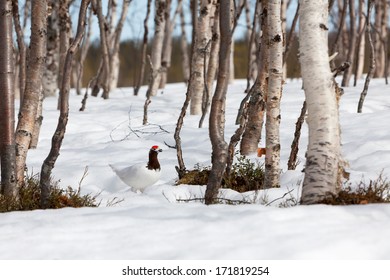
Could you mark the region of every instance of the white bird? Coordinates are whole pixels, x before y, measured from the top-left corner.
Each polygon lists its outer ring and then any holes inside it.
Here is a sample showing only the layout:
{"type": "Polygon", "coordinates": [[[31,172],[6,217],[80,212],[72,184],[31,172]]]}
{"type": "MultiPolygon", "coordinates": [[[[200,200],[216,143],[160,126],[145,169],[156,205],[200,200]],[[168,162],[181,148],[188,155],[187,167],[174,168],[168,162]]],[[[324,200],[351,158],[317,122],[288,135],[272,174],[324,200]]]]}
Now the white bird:
{"type": "Polygon", "coordinates": [[[143,192],[145,188],[152,185],[158,181],[161,175],[161,169],[160,164],[158,160],[158,153],[163,151],[156,145],[151,147],[149,154],[149,160],[147,164],[143,163],[138,163],[128,167],[119,170],[113,166],[110,165],[113,170],[122,181],[129,186],[136,190],[143,192]]]}

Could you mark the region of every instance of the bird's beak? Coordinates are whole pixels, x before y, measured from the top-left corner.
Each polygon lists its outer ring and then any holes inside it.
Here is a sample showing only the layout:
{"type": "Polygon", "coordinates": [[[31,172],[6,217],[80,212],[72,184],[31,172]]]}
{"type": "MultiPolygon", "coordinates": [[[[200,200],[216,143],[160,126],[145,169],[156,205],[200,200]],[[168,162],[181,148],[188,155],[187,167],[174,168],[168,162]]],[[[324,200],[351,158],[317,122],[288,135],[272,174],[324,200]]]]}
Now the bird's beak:
{"type": "Polygon", "coordinates": [[[161,149],[156,150],[159,152],[160,152],[164,151],[161,149]]]}

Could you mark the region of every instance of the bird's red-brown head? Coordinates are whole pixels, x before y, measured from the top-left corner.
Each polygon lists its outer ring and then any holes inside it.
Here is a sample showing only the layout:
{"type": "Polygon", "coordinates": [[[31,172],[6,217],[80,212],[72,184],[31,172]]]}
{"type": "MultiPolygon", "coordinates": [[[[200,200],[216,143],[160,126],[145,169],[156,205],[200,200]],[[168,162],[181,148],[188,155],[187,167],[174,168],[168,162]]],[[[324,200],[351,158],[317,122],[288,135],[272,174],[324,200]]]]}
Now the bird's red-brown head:
{"type": "Polygon", "coordinates": [[[159,148],[159,146],[155,145],[151,147],[150,151],[152,152],[153,151],[158,153],[163,151],[162,150],[162,149],[159,148]]]}
{"type": "Polygon", "coordinates": [[[162,152],[162,149],[159,148],[159,146],[155,145],[153,146],[152,146],[149,152],[149,160],[147,166],[148,169],[153,170],[160,170],[161,168],[157,157],[158,153],[162,152]]]}

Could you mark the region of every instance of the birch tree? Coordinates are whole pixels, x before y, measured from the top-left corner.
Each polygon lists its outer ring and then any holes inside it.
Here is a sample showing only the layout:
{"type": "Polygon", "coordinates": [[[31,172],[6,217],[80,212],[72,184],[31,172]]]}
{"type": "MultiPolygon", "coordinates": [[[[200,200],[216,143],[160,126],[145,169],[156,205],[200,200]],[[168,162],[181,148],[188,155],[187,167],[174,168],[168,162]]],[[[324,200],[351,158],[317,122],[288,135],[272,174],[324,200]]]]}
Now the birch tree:
{"type": "Polygon", "coordinates": [[[31,31],[30,48],[26,78],[26,86],[24,94],[23,101],[19,115],[18,125],[17,123],[15,138],[16,144],[16,175],[18,187],[23,183],[26,159],[28,150],[32,137],[36,118],[39,99],[42,89],[42,84],[43,70],[45,66],[46,56],[47,10],[47,0],[31,0],[31,31]]]}
{"type": "Polygon", "coordinates": [[[159,87],[159,89],[164,89],[167,82],[168,76],[168,71],[171,66],[172,48],[172,36],[175,25],[175,21],[176,17],[180,10],[182,5],[182,1],[180,0],[178,1],[176,10],[172,19],[171,20],[170,14],[172,6],[172,1],[168,0],[166,9],[165,14],[165,27],[163,44],[162,57],[161,65],[162,67],[161,77],[159,87]]]}
{"type": "Polygon", "coordinates": [[[204,76],[205,67],[204,66],[205,60],[205,56],[208,56],[209,53],[208,44],[211,38],[210,25],[210,18],[212,11],[212,6],[215,4],[213,0],[201,0],[200,8],[200,12],[195,25],[193,27],[195,31],[195,39],[193,42],[193,50],[191,63],[190,78],[193,81],[190,83],[191,87],[189,89],[191,97],[190,112],[191,115],[201,115],[202,111],[202,103],[204,88],[205,81],[204,76]]]}
{"type": "Polygon", "coordinates": [[[149,33],[148,28],[148,21],[150,13],[151,8],[151,0],[147,0],[147,10],[145,18],[143,22],[144,29],[144,33],[142,46],[141,51],[141,64],[140,73],[137,80],[136,84],[134,88],[134,95],[138,95],[139,90],[143,82],[144,78],[145,69],[146,63],[147,53],[148,33],[149,33]]]}
{"type": "Polygon", "coordinates": [[[307,0],[300,0],[300,16],[299,29],[300,59],[301,69],[308,112],[309,142],[306,157],[305,176],[302,189],[301,204],[314,204],[319,202],[331,194],[337,194],[341,186],[341,180],[339,173],[341,162],[339,117],[338,108],[335,91],[335,86],[329,64],[328,45],[328,0],[313,1],[307,0]]]}
{"type": "MultiPolygon", "coordinates": [[[[349,45],[347,57],[347,62],[352,63],[353,63],[353,58],[355,54],[355,48],[356,44],[352,42],[354,42],[355,42],[357,37],[357,30],[355,22],[355,0],[349,0],[349,6],[350,24],[350,28],[349,37],[350,35],[349,41],[353,43],[349,45]]],[[[349,82],[352,74],[353,67],[348,67],[344,72],[342,83],[342,86],[347,87],[349,86],[349,82]]]]}
{"type": "Polygon", "coordinates": [[[55,0],[50,0],[48,3],[49,8],[47,32],[47,46],[46,65],[43,78],[43,86],[44,96],[55,96],[56,92],[58,88],[58,80],[59,58],[59,46],[60,48],[59,39],[59,1],[55,0]]]}
{"type": "Polygon", "coordinates": [[[94,6],[97,14],[99,26],[100,36],[100,41],[102,52],[102,66],[104,71],[98,74],[98,82],[102,84],[103,92],[102,96],[105,100],[109,98],[110,88],[110,82],[109,78],[110,72],[110,65],[108,44],[107,40],[108,40],[106,32],[106,21],[103,15],[102,6],[102,0],[94,0],[95,5],[94,6]]]}
{"type": "Polygon", "coordinates": [[[15,143],[14,126],[15,122],[14,101],[14,66],[12,28],[12,4],[11,0],[0,1],[0,24],[0,40],[3,44],[3,48],[0,54],[0,139],[1,174],[0,193],[5,195],[7,197],[12,197],[18,199],[18,189],[16,188],[15,171],[15,143]]]}
{"type": "MultiPolygon", "coordinates": [[[[122,8],[119,20],[115,23],[115,18],[113,11],[111,15],[110,22],[109,47],[110,67],[109,80],[110,86],[110,90],[116,89],[118,84],[119,76],[120,61],[119,54],[120,40],[123,28],[124,23],[126,19],[129,7],[132,0],[122,0],[122,8]]],[[[117,5],[115,0],[111,0],[111,4],[115,2],[115,6],[117,5]]]]}
{"type": "Polygon", "coordinates": [[[354,63],[354,70],[355,68],[354,75],[354,86],[356,86],[357,82],[357,80],[361,78],[363,74],[364,63],[365,45],[364,34],[365,24],[364,5],[364,0],[359,0],[359,7],[358,12],[359,16],[358,33],[356,44],[356,51],[354,63]]]}
{"type": "Polygon", "coordinates": [[[268,28],[268,0],[262,0],[261,5],[261,14],[260,18],[261,34],[261,43],[259,51],[259,58],[260,64],[257,79],[249,91],[250,97],[248,104],[248,122],[240,144],[240,151],[242,155],[248,155],[256,153],[260,141],[264,118],[265,103],[265,99],[268,89],[268,65],[269,51],[268,28]]]}
{"type": "Polygon", "coordinates": [[[188,45],[186,31],[185,26],[186,22],[185,21],[184,10],[183,5],[181,5],[180,14],[180,25],[181,31],[180,42],[180,46],[182,57],[182,63],[183,79],[186,84],[188,84],[189,79],[190,75],[190,63],[188,45]]]}
{"type": "Polygon", "coordinates": [[[41,204],[42,208],[47,208],[49,201],[51,172],[58,157],[64,136],[68,120],[69,108],[69,98],[70,82],[73,58],[80,44],[84,34],[86,14],[90,0],[82,0],[80,7],[79,17],[77,31],[76,35],[67,52],[64,67],[64,75],[62,82],[60,93],[60,114],[57,126],[52,138],[52,145],[49,153],[42,165],[41,170],[40,186],[41,190],[41,204]]]}
{"type": "Polygon", "coordinates": [[[226,168],[228,153],[228,145],[224,138],[224,116],[227,88],[229,80],[230,53],[231,49],[232,37],[230,25],[231,19],[231,0],[220,0],[220,26],[221,44],[219,56],[219,68],[216,89],[212,100],[209,123],[209,132],[212,145],[212,168],[209,177],[205,197],[205,203],[210,204],[214,203],[217,197],[218,191],[221,185],[222,178],[226,168]]]}
{"type": "Polygon", "coordinates": [[[155,5],[155,31],[152,43],[151,58],[151,63],[152,69],[150,69],[151,73],[149,82],[148,93],[149,96],[153,96],[157,95],[157,91],[160,84],[161,78],[161,70],[162,70],[161,66],[163,45],[164,40],[165,22],[165,12],[167,5],[166,0],[156,0],[155,5]]]}
{"type": "MultiPolygon", "coordinates": [[[[23,96],[25,88],[26,80],[26,45],[24,39],[24,32],[23,27],[20,21],[18,0],[12,0],[13,10],[13,18],[15,29],[16,37],[18,48],[18,62],[17,66],[19,67],[19,93],[20,105],[22,104],[23,96]]],[[[24,6],[28,6],[27,0],[24,6]]]]}
{"type": "Polygon", "coordinates": [[[281,15],[281,0],[273,0],[268,2],[269,53],[269,72],[268,93],[266,103],[266,146],[265,169],[265,188],[279,187],[280,183],[280,135],[279,131],[281,115],[280,108],[280,101],[282,93],[283,67],[283,55],[284,45],[281,15]]]}

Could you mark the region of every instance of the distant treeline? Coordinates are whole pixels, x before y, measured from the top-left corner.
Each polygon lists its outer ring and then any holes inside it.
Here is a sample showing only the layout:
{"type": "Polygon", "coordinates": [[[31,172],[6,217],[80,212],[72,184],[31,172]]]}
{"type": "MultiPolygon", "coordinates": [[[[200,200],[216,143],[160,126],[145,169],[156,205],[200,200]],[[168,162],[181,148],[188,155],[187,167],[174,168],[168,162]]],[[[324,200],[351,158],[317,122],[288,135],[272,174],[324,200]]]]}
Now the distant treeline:
{"type": "MultiPolygon", "coordinates": [[[[127,40],[121,42],[120,49],[120,66],[119,87],[130,87],[134,86],[134,82],[138,77],[141,65],[141,41],[137,40],[127,40]]],[[[247,74],[248,56],[248,45],[245,39],[235,41],[234,55],[235,75],[235,79],[245,79],[247,74]]],[[[91,46],[88,53],[84,67],[83,86],[86,86],[91,78],[96,75],[96,71],[99,67],[101,54],[100,45],[100,41],[96,40],[91,46]]],[[[173,37],[171,66],[168,71],[168,83],[183,82],[183,75],[181,62],[182,56],[180,46],[180,38],[173,37]]],[[[287,78],[296,78],[300,77],[300,68],[298,54],[298,40],[296,36],[292,43],[287,61],[287,78]]],[[[145,78],[142,84],[147,84],[149,75],[149,64],[147,61],[145,78]]],[[[344,59],[340,54],[335,61],[338,63],[342,63],[344,59]]],[[[368,54],[365,57],[365,71],[367,71],[367,67],[368,54]]],[[[330,33],[330,43],[335,35],[330,33]]],[[[150,44],[149,46],[149,52],[150,54],[150,44]]]]}
{"type": "MultiPolygon", "coordinates": [[[[124,87],[133,86],[138,77],[141,65],[141,42],[137,40],[127,40],[121,42],[120,49],[120,73],[118,87],[124,87]]],[[[244,39],[235,41],[234,56],[235,74],[235,78],[240,79],[245,79],[247,74],[248,56],[248,44],[244,39]]],[[[83,86],[86,86],[91,78],[96,75],[96,69],[99,68],[101,53],[99,40],[94,41],[89,50],[84,66],[83,86]]],[[[180,38],[173,38],[172,51],[171,66],[168,71],[168,83],[183,82],[183,74],[181,62],[182,60],[182,56],[180,46],[180,38]]],[[[299,77],[299,65],[297,55],[297,42],[294,42],[288,59],[288,63],[293,66],[288,69],[288,75],[292,77],[299,77]]],[[[145,78],[142,84],[147,84],[149,74],[149,64],[147,61],[146,66],[145,78]]],[[[148,48],[150,49],[150,44],[148,48]]]]}

